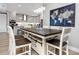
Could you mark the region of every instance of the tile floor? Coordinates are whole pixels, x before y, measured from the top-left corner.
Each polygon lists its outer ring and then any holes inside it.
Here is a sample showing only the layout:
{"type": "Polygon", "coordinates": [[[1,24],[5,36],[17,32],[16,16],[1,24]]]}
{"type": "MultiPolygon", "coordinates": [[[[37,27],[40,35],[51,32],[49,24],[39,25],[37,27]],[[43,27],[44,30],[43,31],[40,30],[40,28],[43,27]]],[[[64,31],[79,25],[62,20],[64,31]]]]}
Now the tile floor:
{"type": "MultiPolygon", "coordinates": [[[[75,52],[71,50],[69,50],[69,55],[79,55],[79,53],[75,52]]],[[[32,55],[38,55],[38,53],[32,49],[32,55]]]]}

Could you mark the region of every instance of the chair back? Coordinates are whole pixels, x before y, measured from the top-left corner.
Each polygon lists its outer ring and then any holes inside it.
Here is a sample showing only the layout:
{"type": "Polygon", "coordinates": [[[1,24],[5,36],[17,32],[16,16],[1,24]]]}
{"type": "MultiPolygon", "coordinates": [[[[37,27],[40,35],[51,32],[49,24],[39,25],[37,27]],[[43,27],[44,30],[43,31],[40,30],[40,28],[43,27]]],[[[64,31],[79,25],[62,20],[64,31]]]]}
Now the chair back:
{"type": "Polygon", "coordinates": [[[15,40],[13,31],[11,27],[10,26],[6,27],[8,28],[9,38],[9,54],[11,55],[15,55],[16,50],[15,49],[15,40]]]}
{"type": "Polygon", "coordinates": [[[67,42],[68,45],[68,40],[71,30],[71,28],[67,28],[63,27],[62,30],[62,32],[60,38],[60,47],[62,47],[62,42],[65,42],[63,41],[67,42]]]}

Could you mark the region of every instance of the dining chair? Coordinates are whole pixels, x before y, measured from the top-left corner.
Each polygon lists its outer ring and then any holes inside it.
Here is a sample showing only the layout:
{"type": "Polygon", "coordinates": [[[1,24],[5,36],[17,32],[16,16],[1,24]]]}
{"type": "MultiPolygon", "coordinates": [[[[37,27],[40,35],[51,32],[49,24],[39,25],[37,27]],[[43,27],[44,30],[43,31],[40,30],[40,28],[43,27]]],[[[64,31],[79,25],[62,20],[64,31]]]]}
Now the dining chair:
{"type": "Polygon", "coordinates": [[[60,37],[57,36],[53,38],[51,38],[51,39],[46,41],[47,47],[47,55],[51,54],[56,55],[63,55],[65,52],[67,56],[69,54],[68,51],[68,38],[70,34],[71,29],[69,28],[62,28],[62,33],[58,36],[60,37]]]}
{"type": "Polygon", "coordinates": [[[7,28],[9,35],[9,55],[15,55],[16,53],[15,47],[16,47],[15,43],[15,39],[13,31],[11,27],[9,26],[7,26],[7,28]]]}
{"type": "Polygon", "coordinates": [[[19,55],[31,55],[31,41],[30,41],[26,38],[23,37],[25,36],[19,35],[17,36],[15,36],[16,41],[15,39],[16,45],[16,54],[19,55]]]}
{"type": "Polygon", "coordinates": [[[26,54],[31,55],[31,42],[27,39],[29,38],[25,38],[21,35],[14,36],[14,34],[12,29],[9,25],[8,27],[9,39],[9,54],[12,55],[25,55],[26,54]]]}

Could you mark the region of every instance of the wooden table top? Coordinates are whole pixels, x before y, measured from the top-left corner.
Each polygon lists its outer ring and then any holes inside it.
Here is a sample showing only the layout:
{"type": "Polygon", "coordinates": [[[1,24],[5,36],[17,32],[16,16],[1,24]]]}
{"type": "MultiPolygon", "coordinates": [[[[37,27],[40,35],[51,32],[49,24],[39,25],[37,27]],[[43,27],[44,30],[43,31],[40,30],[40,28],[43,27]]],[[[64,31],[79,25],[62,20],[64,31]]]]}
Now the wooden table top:
{"type": "Polygon", "coordinates": [[[27,38],[23,38],[23,39],[16,40],[16,46],[19,46],[31,43],[32,42],[27,39],[27,38]]]}
{"type": "Polygon", "coordinates": [[[30,32],[43,36],[48,36],[58,34],[62,32],[61,30],[50,29],[46,29],[42,28],[41,29],[39,28],[35,29],[37,28],[21,28],[21,30],[29,31],[30,32]]]}

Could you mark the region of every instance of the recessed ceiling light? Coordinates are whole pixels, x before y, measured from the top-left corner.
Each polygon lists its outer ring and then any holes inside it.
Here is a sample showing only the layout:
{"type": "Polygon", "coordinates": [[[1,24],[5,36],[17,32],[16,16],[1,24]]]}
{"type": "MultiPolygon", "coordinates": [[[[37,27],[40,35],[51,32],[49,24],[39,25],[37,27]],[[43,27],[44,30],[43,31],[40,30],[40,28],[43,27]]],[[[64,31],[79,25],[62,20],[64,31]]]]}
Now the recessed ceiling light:
{"type": "Polygon", "coordinates": [[[18,3],[18,7],[21,7],[23,5],[19,4],[18,3]]]}

